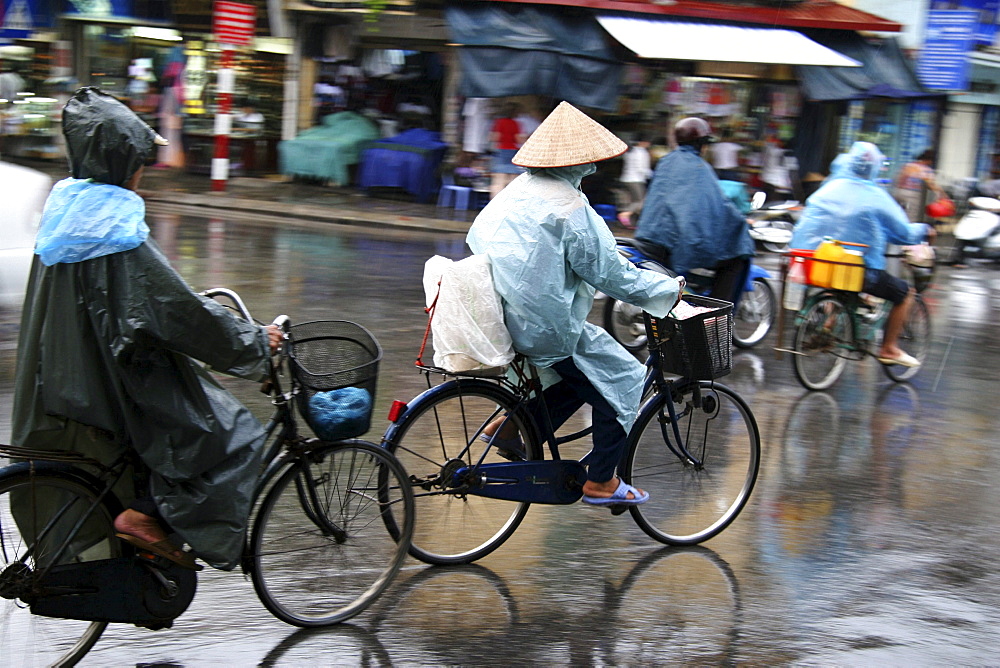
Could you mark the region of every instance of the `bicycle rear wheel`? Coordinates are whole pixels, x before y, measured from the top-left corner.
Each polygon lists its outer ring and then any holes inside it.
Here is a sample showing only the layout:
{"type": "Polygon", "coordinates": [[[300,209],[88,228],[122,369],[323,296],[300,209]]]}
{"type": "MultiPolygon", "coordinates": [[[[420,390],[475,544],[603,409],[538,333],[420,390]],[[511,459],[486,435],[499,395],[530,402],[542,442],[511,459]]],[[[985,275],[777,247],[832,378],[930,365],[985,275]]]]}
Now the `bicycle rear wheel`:
{"type": "Polygon", "coordinates": [[[404,470],[390,453],[370,443],[353,441],[322,445],[302,455],[277,480],[266,495],[253,526],[250,548],[252,582],[263,605],[278,618],[292,625],[310,627],[331,625],[347,620],[364,610],[388,587],[405,558],[413,529],[414,501],[404,470]],[[391,510],[397,530],[394,535],[387,531],[382,516],[391,510]]]}
{"type": "Polygon", "coordinates": [[[852,337],[851,317],[840,300],[832,296],[825,296],[816,301],[806,312],[794,334],[792,361],[795,374],[804,387],[811,390],[825,390],[832,386],[842,374],[847,362],[846,356],[852,337]]]}
{"type": "MultiPolygon", "coordinates": [[[[923,364],[926,360],[930,349],[932,334],[930,315],[928,307],[921,295],[917,294],[911,307],[898,339],[898,344],[903,350],[917,359],[923,364]]],[[[889,378],[897,382],[905,381],[915,376],[919,372],[920,367],[908,367],[900,365],[882,365],[885,372],[889,378]]]]}
{"type": "Polygon", "coordinates": [[[455,380],[440,386],[424,400],[411,403],[409,410],[397,428],[390,428],[385,444],[409,472],[416,496],[418,517],[410,550],[412,556],[431,564],[457,564],[468,563],[487,555],[498,547],[512,534],[524,517],[530,504],[496,499],[453,491],[448,488],[445,468],[468,466],[478,463],[486,450],[485,463],[506,461],[497,450],[478,439],[483,427],[499,416],[510,415],[509,425],[521,435],[527,459],[540,459],[542,454],[533,430],[523,415],[513,412],[517,401],[512,393],[491,382],[474,380],[455,380]]]}
{"type": "Polygon", "coordinates": [[[120,555],[120,541],[114,536],[113,519],[120,510],[101,503],[83,524],[63,555],[57,557],[55,552],[98,497],[94,490],[70,476],[54,471],[35,471],[0,477],[0,650],[5,664],[21,666],[75,665],[99,639],[108,623],[51,618],[34,615],[25,603],[37,582],[34,576],[39,570],[55,563],[66,564],[114,558],[120,555]]]}
{"type": "Polygon", "coordinates": [[[634,520],[648,535],[661,542],[672,545],[690,545],[702,542],[718,534],[736,518],[748,501],[756,480],[760,458],[760,440],[756,421],[749,407],[737,393],[722,385],[708,381],[695,381],[673,389],[670,394],[660,394],[644,407],[629,437],[630,445],[623,476],[626,481],[649,492],[651,499],[644,504],[629,507],[634,520]],[[677,442],[667,407],[667,401],[672,401],[678,428],[686,450],[698,461],[691,461],[675,452],[677,442]],[[694,405],[695,387],[700,391],[701,405],[694,405]]]}

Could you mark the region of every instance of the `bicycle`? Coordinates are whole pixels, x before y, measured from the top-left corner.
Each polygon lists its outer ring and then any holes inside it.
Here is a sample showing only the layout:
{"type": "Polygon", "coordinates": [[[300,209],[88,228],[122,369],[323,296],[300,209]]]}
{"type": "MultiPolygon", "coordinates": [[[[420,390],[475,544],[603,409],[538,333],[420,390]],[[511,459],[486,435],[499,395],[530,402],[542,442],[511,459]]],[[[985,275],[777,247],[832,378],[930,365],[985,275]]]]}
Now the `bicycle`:
{"type": "MultiPolygon", "coordinates": [[[[415,501],[407,476],[395,457],[375,444],[352,437],[369,429],[370,414],[335,442],[300,436],[292,403],[310,426],[316,424],[307,399],[316,393],[346,386],[363,387],[373,398],[382,348],[364,328],[350,322],[322,321],[291,325],[286,315],[275,320],[286,332],[286,344],[271,364],[269,378],[260,389],[270,396],[275,411],[267,424],[264,459],[252,507],[256,513],[248,531],[241,563],[263,605],[280,620],[302,627],[326,626],[347,620],[364,610],[388,587],[405,559],[414,524],[415,501]],[[283,391],[280,381],[286,362],[291,374],[290,391],[283,391]],[[391,506],[393,519],[389,533],[381,517],[391,506]]],[[[112,520],[124,509],[112,488],[138,463],[131,449],[109,465],[74,453],[0,446],[0,453],[18,461],[0,470],[0,643],[5,656],[21,666],[38,662],[72,666],[93,647],[110,621],[164,629],[187,608],[195,593],[196,574],[166,559],[138,553],[129,544],[116,538],[112,520]]],[[[251,316],[236,292],[216,288],[202,294],[228,299],[247,320],[251,316]]]]}
{"type": "MultiPolygon", "coordinates": [[[[508,539],[523,519],[531,503],[570,504],[581,499],[587,456],[578,461],[561,459],[558,446],[587,436],[592,428],[556,438],[548,420],[537,372],[519,355],[509,367],[509,377],[499,368],[483,374],[455,374],[417,362],[429,388],[408,403],[394,401],[382,445],[402,461],[414,488],[420,520],[416,524],[409,554],[431,564],[467,564],[492,552],[508,539]],[[510,462],[494,444],[480,439],[487,425],[504,415],[501,431],[516,427],[524,445],[524,456],[510,462]],[[543,424],[537,424],[526,406],[533,396],[542,402],[543,424]],[[547,444],[551,459],[543,459],[542,444],[547,444]]],[[[647,489],[652,500],[627,508],[635,521],[651,538],[670,545],[694,545],[715,536],[734,520],[748,501],[759,469],[760,445],[757,423],[748,405],[736,392],[714,381],[731,368],[732,304],[690,294],[685,300],[712,310],[687,320],[659,319],[645,316],[649,349],[643,404],[628,437],[626,455],[618,473],[624,481],[647,489]]],[[[625,505],[611,506],[614,514],[623,513],[625,505]]]]}
{"type": "MultiPolygon", "coordinates": [[[[783,349],[779,339],[778,350],[791,352],[794,373],[803,386],[810,390],[824,390],[830,388],[842,375],[849,360],[860,360],[867,356],[877,357],[879,343],[892,306],[884,300],[858,292],[829,288],[813,289],[796,313],[794,321],[795,328],[791,350],[783,349]]],[[[917,268],[909,266],[917,292],[899,337],[900,346],[922,363],[927,359],[932,334],[929,309],[921,294],[929,284],[931,276],[927,271],[918,275],[917,268]]],[[[897,382],[908,380],[916,375],[920,367],[880,364],[887,376],[897,382]]]]}

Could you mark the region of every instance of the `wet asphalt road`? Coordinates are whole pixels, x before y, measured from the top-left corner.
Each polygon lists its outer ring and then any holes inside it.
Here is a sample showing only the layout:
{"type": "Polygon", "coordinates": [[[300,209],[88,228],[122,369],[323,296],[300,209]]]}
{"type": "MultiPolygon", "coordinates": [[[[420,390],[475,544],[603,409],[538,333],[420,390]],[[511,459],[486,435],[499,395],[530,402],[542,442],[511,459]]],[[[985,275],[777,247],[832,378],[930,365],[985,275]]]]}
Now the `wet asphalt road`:
{"type": "MultiPolygon", "coordinates": [[[[303,665],[538,665],[785,664],[814,665],[984,665],[1000,663],[1000,502],[996,379],[1000,365],[1000,268],[977,265],[962,271],[941,268],[930,298],[935,329],[931,359],[912,384],[892,384],[873,361],[853,363],[832,392],[808,393],[796,383],[788,358],[775,359],[773,335],[754,351],[736,353],[734,373],[722,381],[744,394],[757,416],[763,443],[762,467],[753,498],[736,523],[701,548],[665,549],[642,533],[627,515],[617,517],[582,506],[534,506],[511,540],[474,566],[436,569],[411,560],[383,600],[345,626],[313,632],[297,631],[270,616],[240,573],[202,572],[195,602],[170,630],[155,632],[118,625],[110,628],[82,665],[204,666],[303,665]]],[[[295,321],[338,318],[359,322],[376,334],[385,349],[374,425],[368,439],[378,441],[391,400],[409,399],[425,387],[412,364],[425,327],[421,278],[424,261],[433,254],[464,257],[464,236],[311,225],[248,224],[237,219],[202,218],[196,210],[149,208],[153,235],[183,276],[198,290],[223,285],[239,292],[260,320],[285,312],[295,321]]],[[[0,406],[9,407],[17,317],[6,311],[0,319],[0,406]]],[[[227,385],[264,418],[269,406],[251,383],[227,380],[227,385]]],[[[9,411],[1,410],[0,440],[9,440],[9,411]]],[[[776,271],[776,259],[763,255],[758,261],[776,271]]]]}

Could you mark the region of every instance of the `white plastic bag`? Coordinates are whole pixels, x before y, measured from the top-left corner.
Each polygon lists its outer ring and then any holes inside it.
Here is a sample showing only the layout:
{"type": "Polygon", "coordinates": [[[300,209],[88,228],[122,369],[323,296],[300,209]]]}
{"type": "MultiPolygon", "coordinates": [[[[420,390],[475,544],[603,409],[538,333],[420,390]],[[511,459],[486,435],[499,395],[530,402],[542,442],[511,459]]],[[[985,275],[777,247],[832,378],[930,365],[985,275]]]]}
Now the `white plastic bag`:
{"type": "Polygon", "coordinates": [[[494,289],[489,259],[483,255],[475,255],[457,262],[441,256],[434,256],[425,263],[424,286],[428,308],[437,300],[431,321],[435,366],[454,372],[472,371],[504,366],[514,358],[511,338],[504,323],[501,301],[494,289]]]}

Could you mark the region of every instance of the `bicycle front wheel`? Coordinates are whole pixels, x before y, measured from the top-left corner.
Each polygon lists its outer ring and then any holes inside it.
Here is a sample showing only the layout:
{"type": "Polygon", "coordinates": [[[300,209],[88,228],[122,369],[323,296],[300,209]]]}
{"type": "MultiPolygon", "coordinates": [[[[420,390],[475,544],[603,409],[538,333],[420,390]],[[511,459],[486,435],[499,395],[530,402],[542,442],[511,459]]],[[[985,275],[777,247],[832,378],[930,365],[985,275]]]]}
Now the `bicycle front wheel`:
{"type": "Polygon", "coordinates": [[[25,601],[40,584],[36,577],[40,570],[54,564],[69,564],[120,557],[120,541],[114,536],[113,519],[119,510],[100,503],[89,517],[84,519],[85,514],[98,497],[94,490],[71,477],[52,471],[8,475],[0,479],[0,651],[8,665],[27,666],[73,666],[94,646],[108,623],[51,618],[34,615],[25,601]],[[63,555],[56,555],[57,550],[79,521],[83,523],[63,555]]]}
{"type": "MultiPolygon", "coordinates": [[[[917,359],[923,364],[926,360],[930,349],[932,334],[930,315],[928,307],[921,295],[917,294],[911,307],[898,339],[898,344],[903,350],[917,359]]],[[[908,380],[918,373],[920,367],[908,367],[900,365],[883,365],[883,369],[889,378],[897,382],[908,380]]]]}
{"type": "Polygon", "coordinates": [[[761,342],[768,334],[776,317],[777,303],[773,289],[764,278],[757,278],[752,281],[752,289],[743,293],[738,308],[734,311],[733,334],[733,343],[739,348],[750,348],[761,342]]]}
{"type": "Polygon", "coordinates": [[[388,449],[395,454],[411,476],[416,498],[418,517],[410,550],[411,555],[427,563],[443,565],[469,563],[490,553],[498,547],[514,532],[528,510],[529,503],[495,499],[467,493],[449,486],[449,470],[478,463],[485,453],[484,463],[507,461],[495,448],[479,440],[485,426],[499,417],[510,415],[503,435],[513,439],[515,431],[520,434],[527,459],[541,459],[541,452],[533,430],[519,410],[515,413],[516,399],[510,392],[491,382],[456,380],[445,384],[425,401],[413,403],[398,430],[385,442],[388,449]]]}
{"type": "Polygon", "coordinates": [[[841,301],[833,296],[826,296],[817,300],[806,312],[795,332],[792,358],[795,375],[806,388],[812,390],[825,390],[832,386],[842,374],[847,362],[846,355],[850,346],[852,327],[850,315],[841,301]]]}
{"type": "Polygon", "coordinates": [[[364,610],[388,587],[403,562],[413,530],[414,499],[404,470],[390,453],[370,443],[353,441],[322,445],[302,455],[277,480],[266,495],[253,526],[250,548],[252,582],[263,605],[279,619],[295,626],[310,627],[331,625],[347,620],[364,610]],[[383,515],[391,511],[396,522],[394,535],[385,529],[383,515]]]}
{"type": "Polygon", "coordinates": [[[659,394],[644,408],[630,434],[630,446],[623,475],[626,481],[648,492],[651,498],[645,504],[629,507],[634,520],[652,538],[669,545],[690,545],[700,543],[718,534],[736,518],[748,501],[756,480],[760,462],[760,440],[756,421],[749,407],[737,393],[721,384],[698,380],[673,389],[669,394],[659,394]],[[671,421],[667,402],[672,402],[677,424],[671,421]],[[696,403],[696,387],[701,401],[696,403]],[[677,432],[683,444],[678,445],[677,432]]]}

